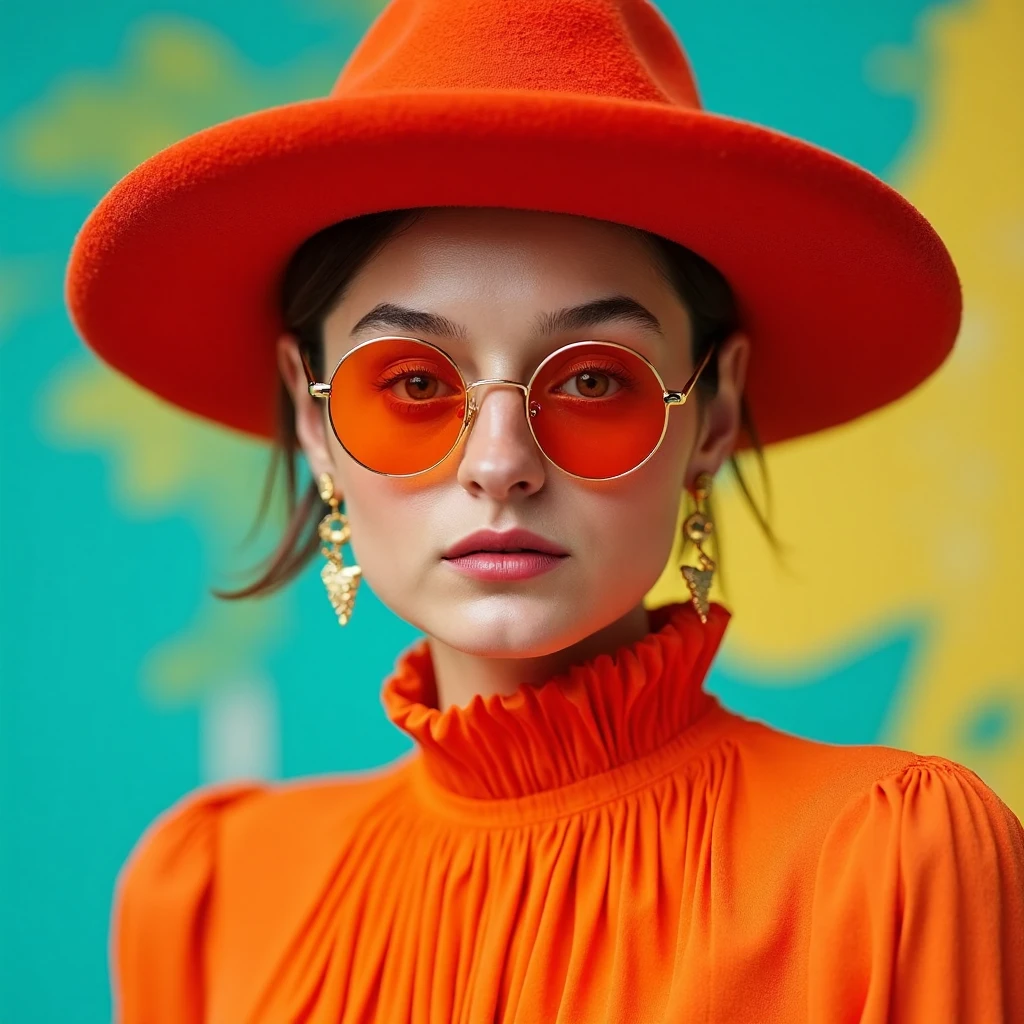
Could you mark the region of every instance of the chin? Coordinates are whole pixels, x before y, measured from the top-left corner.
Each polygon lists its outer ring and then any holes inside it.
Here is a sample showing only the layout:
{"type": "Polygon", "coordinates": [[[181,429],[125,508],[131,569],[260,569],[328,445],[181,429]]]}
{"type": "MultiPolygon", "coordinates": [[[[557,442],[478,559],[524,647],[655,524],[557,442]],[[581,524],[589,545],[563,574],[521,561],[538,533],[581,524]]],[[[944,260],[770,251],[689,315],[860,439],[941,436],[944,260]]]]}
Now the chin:
{"type": "Polygon", "coordinates": [[[464,653],[481,657],[504,658],[530,658],[546,656],[570,646],[606,625],[596,609],[590,610],[577,597],[511,593],[507,592],[488,595],[477,595],[439,604],[421,618],[420,628],[442,643],[464,653]]]}

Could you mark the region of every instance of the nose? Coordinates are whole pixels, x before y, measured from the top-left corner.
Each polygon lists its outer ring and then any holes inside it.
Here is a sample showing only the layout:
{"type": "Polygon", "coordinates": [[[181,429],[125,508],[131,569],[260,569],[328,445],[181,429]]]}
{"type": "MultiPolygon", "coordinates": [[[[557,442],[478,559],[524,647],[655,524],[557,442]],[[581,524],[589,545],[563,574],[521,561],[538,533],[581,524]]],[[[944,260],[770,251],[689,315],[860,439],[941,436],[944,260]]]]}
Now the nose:
{"type": "Polygon", "coordinates": [[[507,500],[517,494],[527,496],[536,492],[543,486],[546,472],[544,458],[533,437],[526,419],[524,394],[518,388],[504,385],[484,385],[471,396],[477,407],[471,419],[458,470],[458,481],[471,494],[490,497],[500,501],[507,500]]]}

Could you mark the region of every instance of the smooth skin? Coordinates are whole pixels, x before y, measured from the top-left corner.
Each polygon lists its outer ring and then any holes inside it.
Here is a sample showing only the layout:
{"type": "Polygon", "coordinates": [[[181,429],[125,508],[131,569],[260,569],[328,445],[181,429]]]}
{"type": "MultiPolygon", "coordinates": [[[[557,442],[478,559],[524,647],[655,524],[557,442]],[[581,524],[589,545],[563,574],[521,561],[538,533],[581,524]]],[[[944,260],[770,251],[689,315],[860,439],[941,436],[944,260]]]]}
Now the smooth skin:
{"type": "MultiPolygon", "coordinates": [[[[469,703],[474,695],[510,694],[523,684],[536,685],[578,663],[641,639],[649,630],[643,599],[660,575],[672,550],[681,495],[702,471],[715,474],[734,448],[740,425],[740,406],[750,348],[746,334],[736,333],[720,347],[718,394],[672,410],[664,443],[648,463],[615,481],[589,482],[569,477],[546,459],[531,435],[519,390],[500,386],[478,390],[479,412],[467,436],[439,467],[417,476],[391,479],[361,467],[343,450],[330,425],[325,402],[310,397],[295,338],[286,333],[278,341],[278,364],[295,402],[297,434],[313,475],[330,472],[352,527],[352,549],[367,581],[387,607],[429,636],[441,709],[469,703]],[[507,530],[516,527],[532,530],[569,551],[554,570],[527,580],[494,582],[469,579],[441,559],[452,544],[480,528],[507,530]]],[[[692,372],[689,315],[642,236],[624,226],[570,215],[488,208],[437,208],[393,236],[358,273],[325,321],[326,366],[331,370],[355,344],[387,334],[410,335],[408,329],[371,327],[351,335],[354,325],[375,306],[385,302],[441,315],[459,327],[460,339],[415,332],[450,353],[468,380],[499,378],[526,382],[543,356],[569,342],[599,339],[630,345],[652,361],[669,388],[680,388],[692,372]],[[558,309],[623,294],[639,302],[659,319],[662,335],[632,322],[609,321],[599,327],[554,335],[536,333],[537,319],[558,309]]]]}

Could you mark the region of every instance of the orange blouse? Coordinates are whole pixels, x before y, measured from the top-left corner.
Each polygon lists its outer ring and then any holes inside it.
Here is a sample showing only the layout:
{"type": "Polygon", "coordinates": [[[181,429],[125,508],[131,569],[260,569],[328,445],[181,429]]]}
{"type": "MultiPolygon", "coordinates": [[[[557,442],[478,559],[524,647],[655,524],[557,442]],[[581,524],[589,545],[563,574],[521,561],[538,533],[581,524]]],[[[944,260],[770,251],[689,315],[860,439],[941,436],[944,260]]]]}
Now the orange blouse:
{"type": "Polygon", "coordinates": [[[210,786],[189,795],[147,829],[121,872],[114,908],[111,964],[117,1019],[125,1024],[258,1024],[388,1022],[588,1022],[884,1022],[987,1024],[1024,1021],[1024,833],[1017,818],[971,770],[945,759],[876,746],[840,747],[795,738],[725,710],[701,685],[730,617],[716,604],[705,627],[687,604],[652,612],[652,632],[633,646],[576,667],[563,677],[440,712],[426,644],[407,652],[381,693],[388,716],[417,743],[413,753],[377,772],[274,783],[248,782],[210,786]]]}

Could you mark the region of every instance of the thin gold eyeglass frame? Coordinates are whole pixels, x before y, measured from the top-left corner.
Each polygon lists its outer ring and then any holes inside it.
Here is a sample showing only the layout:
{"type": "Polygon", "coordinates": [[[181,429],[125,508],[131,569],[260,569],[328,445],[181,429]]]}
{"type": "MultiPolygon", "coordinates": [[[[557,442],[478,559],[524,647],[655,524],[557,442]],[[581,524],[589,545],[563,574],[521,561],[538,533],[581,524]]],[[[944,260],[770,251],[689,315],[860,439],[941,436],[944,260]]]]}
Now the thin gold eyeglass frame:
{"type": "Polygon", "coordinates": [[[300,347],[300,355],[308,382],[308,392],[311,397],[327,401],[328,415],[333,432],[344,450],[357,464],[378,475],[397,478],[407,478],[427,473],[441,465],[458,447],[471,428],[478,409],[473,390],[485,386],[507,386],[517,388],[523,394],[525,415],[534,441],[542,455],[555,467],[572,478],[592,482],[603,482],[619,479],[639,469],[657,453],[667,432],[670,409],[684,405],[717,347],[712,344],[681,390],[668,389],[656,367],[643,355],[630,347],[616,342],[594,339],[570,343],[553,351],[542,359],[526,383],[500,378],[484,379],[469,383],[453,358],[437,345],[420,338],[391,335],[386,335],[362,342],[346,353],[338,362],[329,379],[333,382],[345,360],[366,346],[385,341],[409,341],[418,343],[434,351],[450,365],[462,383],[466,398],[466,411],[458,434],[445,454],[429,467],[409,473],[387,473],[368,465],[355,456],[346,446],[334,421],[331,403],[332,384],[316,381],[305,352],[300,347]],[[649,369],[662,391],[665,412],[661,435],[649,454],[629,470],[607,477],[589,477],[571,473],[552,459],[544,449],[536,435],[529,406],[530,391],[539,374],[551,360],[575,348],[590,347],[598,345],[621,350],[640,360],[649,369]]]}

